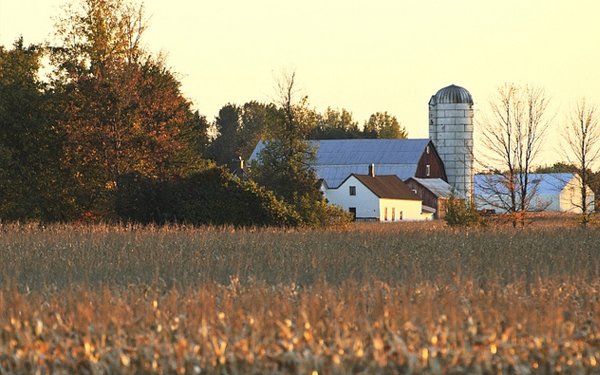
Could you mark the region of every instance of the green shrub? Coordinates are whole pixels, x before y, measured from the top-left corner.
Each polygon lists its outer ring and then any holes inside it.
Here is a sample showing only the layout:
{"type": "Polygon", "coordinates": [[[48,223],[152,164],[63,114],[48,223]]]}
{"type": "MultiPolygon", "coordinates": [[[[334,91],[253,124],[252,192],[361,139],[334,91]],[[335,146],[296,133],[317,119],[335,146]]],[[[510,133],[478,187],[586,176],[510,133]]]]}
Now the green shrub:
{"type": "Polygon", "coordinates": [[[187,177],[165,182],[154,181],[139,175],[129,175],[122,178],[117,199],[117,212],[122,220],[144,223],[185,223],[197,225],[205,224],[218,225],[255,226],[294,226],[300,224],[300,219],[294,210],[276,198],[274,194],[252,182],[242,181],[221,168],[213,168],[187,177]]]}
{"type": "Polygon", "coordinates": [[[335,225],[341,225],[349,223],[353,221],[353,215],[350,213],[336,206],[328,204],[322,196],[319,197],[320,199],[315,198],[308,195],[304,195],[300,197],[294,196],[295,203],[294,207],[300,218],[300,224],[309,227],[327,227],[335,225]]]}
{"type": "Polygon", "coordinates": [[[160,221],[157,216],[159,207],[158,187],[155,181],[135,172],[121,176],[118,181],[118,188],[115,200],[115,210],[118,217],[126,221],[133,221],[146,224],[160,221]]]}
{"type": "Polygon", "coordinates": [[[449,198],[447,204],[447,211],[444,219],[449,226],[470,226],[480,224],[480,217],[475,208],[474,204],[459,198],[452,194],[449,198]]]}

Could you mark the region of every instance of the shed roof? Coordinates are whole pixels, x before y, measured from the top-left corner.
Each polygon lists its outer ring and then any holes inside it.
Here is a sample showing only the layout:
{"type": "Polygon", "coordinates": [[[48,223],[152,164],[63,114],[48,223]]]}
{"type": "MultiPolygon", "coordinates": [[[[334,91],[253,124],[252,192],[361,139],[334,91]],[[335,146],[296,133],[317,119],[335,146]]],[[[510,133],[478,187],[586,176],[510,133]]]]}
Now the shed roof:
{"type": "MultiPolygon", "coordinates": [[[[416,174],[418,163],[421,157],[430,141],[429,139],[345,139],[343,140],[313,140],[308,143],[316,149],[316,158],[314,166],[315,171],[319,178],[323,179],[329,187],[336,188],[351,174],[366,174],[370,164],[375,164],[377,175],[395,175],[402,180],[412,177],[416,174]]],[[[258,156],[264,147],[266,142],[261,141],[257,145],[249,160],[258,160],[258,156]]]]}
{"type": "Polygon", "coordinates": [[[427,189],[437,197],[450,197],[452,190],[452,186],[445,181],[441,179],[437,178],[428,179],[413,177],[409,178],[415,181],[427,189]]]}
{"type": "MultiPolygon", "coordinates": [[[[533,174],[533,173],[528,176],[530,182],[535,185],[537,194],[542,195],[546,195],[559,194],[576,175],[575,173],[541,173],[533,174]]],[[[475,195],[487,195],[486,188],[492,184],[496,185],[495,190],[501,192],[508,189],[502,186],[503,176],[499,175],[476,174],[475,177],[475,183],[474,185],[475,195]]]]}
{"type": "Polygon", "coordinates": [[[558,193],[562,191],[566,186],[576,175],[575,173],[547,173],[543,174],[530,174],[529,176],[530,180],[537,184],[539,183],[537,190],[538,194],[547,194],[558,193]]]}
{"type": "Polygon", "coordinates": [[[421,200],[406,184],[395,175],[378,175],[376,176],[351,174],[377,196],[384,199],[420,200],[421,200]]]}

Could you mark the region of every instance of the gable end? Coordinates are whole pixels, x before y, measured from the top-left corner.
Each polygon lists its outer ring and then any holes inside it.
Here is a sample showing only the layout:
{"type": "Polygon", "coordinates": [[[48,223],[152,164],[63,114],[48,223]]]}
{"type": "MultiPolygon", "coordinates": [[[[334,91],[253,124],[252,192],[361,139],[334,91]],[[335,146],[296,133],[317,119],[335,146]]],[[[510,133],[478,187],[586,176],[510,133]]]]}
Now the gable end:
{"type": "Polygon", "coordinates": [[[432,141],[429,141],[421,156],[417,165],[417,168],[413,177],[424,178],[439,178],[447,182],[448,181],[443,162],[440,157],[432,141]],[[429,153],[426,152],[429,148],[429,153]]]}

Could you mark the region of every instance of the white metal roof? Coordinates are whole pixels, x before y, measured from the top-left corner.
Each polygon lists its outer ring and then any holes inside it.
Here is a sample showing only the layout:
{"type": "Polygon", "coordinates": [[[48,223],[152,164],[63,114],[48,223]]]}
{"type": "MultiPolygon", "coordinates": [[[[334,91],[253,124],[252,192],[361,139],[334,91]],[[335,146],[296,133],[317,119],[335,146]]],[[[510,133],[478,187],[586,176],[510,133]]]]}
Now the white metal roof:
{"type": "Polygon", "coordinates": [[[449,197],[452,192],[452,186],[445,181],[441,179],[437,178],[428,179],[412,177],[412,179],[416,181],[420,184],[426,188],[438,197],[449,197]]]}
{"type": "MultiPolygon", "coordinates": [[[[548,195],[559,194],[576,175],[575,173],[543,173],[539,174],[529,174],[529,180],[536,188],[537,195],[548,195]]],[[[499,175],[491,175],[479,174],[475,176],[475,183],[474,185],[475,195],[484,195],[488,194],[486,187],[488,187],[492,184],[496,185],[495,190],[500,191],[506,190],[508,192],[505,187],[502,186],[503,177],[499,175]]]]}

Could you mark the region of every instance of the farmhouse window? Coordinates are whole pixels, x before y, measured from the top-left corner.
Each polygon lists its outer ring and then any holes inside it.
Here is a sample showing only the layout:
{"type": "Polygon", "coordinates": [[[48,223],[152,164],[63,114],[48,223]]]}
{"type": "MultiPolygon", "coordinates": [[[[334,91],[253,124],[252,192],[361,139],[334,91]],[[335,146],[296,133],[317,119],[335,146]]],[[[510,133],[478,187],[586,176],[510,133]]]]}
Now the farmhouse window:
{"type": "Polygon", "coordinates": [[[395,212],[395,207],[392,207],[392,210],[391,221],[395,221],[396,217],[395,212]]]}
{"type": "Polygon", "coordinates": [[[353,216],[353,220],[356,220],[356,207],[349,207],[349,211],[353,216]]]}
{"type": "Polygon", "coordinates": [[[426,176],[428,176],[429,177],[431,172],[431,168],[429,164],[427,164],[426,167],[426,176]]]}
{"type": "Polygon", "coordinates": [[[384,221],[388,221],[388,209],[386,206],[384,209],[384,221]]]}
{"type": "Polygon", "coordinates": [[[351,196],[355,196],[356,194],[356,186],[349,186],[349,195],[351,196]]]}
{"type": "Polygon", "coordinates": [[[430,154],[430,147],[429,144],[426,148],[426,154],[430,154]]]}

